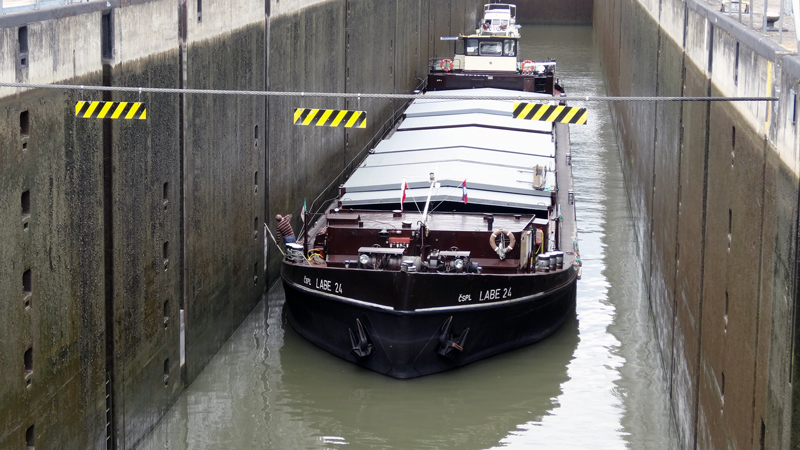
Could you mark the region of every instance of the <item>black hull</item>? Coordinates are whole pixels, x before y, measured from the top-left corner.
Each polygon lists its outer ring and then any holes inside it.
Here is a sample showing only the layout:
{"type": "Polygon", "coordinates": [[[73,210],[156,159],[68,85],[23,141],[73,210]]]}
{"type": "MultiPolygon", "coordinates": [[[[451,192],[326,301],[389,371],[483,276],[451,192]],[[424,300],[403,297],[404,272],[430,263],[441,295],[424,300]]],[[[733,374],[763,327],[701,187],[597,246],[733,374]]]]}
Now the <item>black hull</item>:
{"type": "Polygon", "coordinates": [[[407,303],[406,297],[419,296],[419,292],[428,291],[432,297],[438,295],[438,280],[445,286],[468,281],[464,275],[417,274],[420,283],[405,272],[380,272],[302,267],[283,264],[282,275],[290,324],[304,337],[321,348],[339,357],[376,372],[400,379],[412,378],[453,369],[487,357],[539,341],[556,331],[574,311],[577,275],[571,268],[551,275],[474,275],[468,284],[479,292],[492,291],[499,283],[514,284],[517,290],[514,298],[473,302],[468,305],[441,306],[427,309],[399,310],[380,304],[319,291],[308,285],[308,279],[347,280],[346,275],[357,275],[363,284],[376,292],[388,290],[399,303],[407,303]],[[365,356],[356,356],[351,334],[359,341],[359,322],[368,345],[361,345],[361,353],[370,353],[365,356]],[[520,286],[548,286],[543,290],[520,291],[520,286]]]}

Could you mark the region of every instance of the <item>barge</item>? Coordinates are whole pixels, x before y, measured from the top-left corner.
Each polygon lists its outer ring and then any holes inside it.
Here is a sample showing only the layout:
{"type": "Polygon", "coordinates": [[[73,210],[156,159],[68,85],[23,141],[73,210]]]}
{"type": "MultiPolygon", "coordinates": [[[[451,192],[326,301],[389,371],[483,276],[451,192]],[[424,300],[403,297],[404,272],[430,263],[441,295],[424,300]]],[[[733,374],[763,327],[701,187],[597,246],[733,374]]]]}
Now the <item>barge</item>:
{"type": "MultiPolygon", "coordinates": [[[[574,314],[577,282],[580,272],[567,124],[513,118],[514,101],[496,99],[526,91],[526,99],[557,104],[561,92],[553,81],[555,62],[530,70],[517,59],[517,39],[509,55],[481,55],[481,43],[500,42],[501,50],[514,35],[478,33],[478,56],[464,56],[462,74],[489,77],[499,75],[519,80],[521,89],[471,86],[467,89],[452,89],[454,82],[438,83],[409,105],[393,132],[376,146],[339,189],[339,197],[314,219],[308,214],[300,242],[288,244],[281,270],[289,322],[306,339],[332,354],[370,370],[403,380],[444,371],[545,339],[574,314]],[[480,67],[503,64],[509,68],[488,74],[480,67]],[[472,61],[483,57],[496,62],[472,61]]],[[[431,77],[448,77],[454,72],[445,62],[433,61],[431,77]]],[[[458,39],[468,45],[470,37],[462,36],[458,39]]]]}

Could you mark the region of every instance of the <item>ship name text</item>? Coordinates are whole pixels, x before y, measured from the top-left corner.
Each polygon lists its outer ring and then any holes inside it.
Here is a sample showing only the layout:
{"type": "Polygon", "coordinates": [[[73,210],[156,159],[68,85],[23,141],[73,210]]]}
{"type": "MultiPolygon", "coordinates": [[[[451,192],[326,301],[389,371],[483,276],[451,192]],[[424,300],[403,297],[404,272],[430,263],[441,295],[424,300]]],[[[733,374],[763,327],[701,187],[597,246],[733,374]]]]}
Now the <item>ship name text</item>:
{"type": "Polygon", "coordinates": [[[485,291],[480,291],[479,296],[479,301],[496,300],[510,298],[512,295],[510,286],[507,288],[501,288],[493,289],[485,291]]]}
{"type": "Polygon", "coordinates": [[[342,294],[343,292],[342,284],[337,282],[333,282],[330,280],[315,278],[315,281],[312,285],[311,279],[305,276],[303,278],[303,283],[309,286],[314,286],[317,290],[342,294]]]}

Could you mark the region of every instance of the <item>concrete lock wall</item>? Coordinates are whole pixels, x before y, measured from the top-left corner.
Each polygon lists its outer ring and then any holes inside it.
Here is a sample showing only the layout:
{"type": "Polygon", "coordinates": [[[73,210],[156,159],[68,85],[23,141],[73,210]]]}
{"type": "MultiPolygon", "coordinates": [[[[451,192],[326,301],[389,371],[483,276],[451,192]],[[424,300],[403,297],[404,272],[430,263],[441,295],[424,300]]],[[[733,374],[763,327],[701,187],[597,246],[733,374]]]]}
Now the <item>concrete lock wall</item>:
{"type": "MultiPolygon", "coordinates": [[[[135,448],[229,337],[278,276],[280,256],[271,243],[265,247],[264,221],[274,230],[274,214],[294,214],[294,229],[299,232],[302,201],[320,208],[381,135],[388,131],[402,103],[396,100],[299,98],[7,88],[0,90],[0,234],[0,449],[34,445],[38,449],[135,448]],[[295,107],[362,109],[368,111],[368,129],[354,130],[293,126],[292,118],[295,107]],[[82,100],[145,102],[147,120],[82,119],[74,116],[75,103],[82,100]],[[185,317],[185,335],[181,337],[181,316],[185,317]]],[[[409,93],[426,77],[428,57],[448,56],[452,48],[438,38],[474,29],[483,3],[470,0],[397,0],[389,3],[366,0],[295,1],[229,0],[176,2],[172,0],[110,0],[0,16],[0,79],[26,83],[243,90],[409,93]]]]}
{"type": "Polygon", "coordinates": [[[798,58],[697,0],[602,0],[594,3],[594,25],[611,96],[778,96],[781,102],[629,102],[613,104],[621,146],[621,156],[629,191],[648,294],[670,390],[670,398],[682,448],[794,448],[798,443],[796,421],[792,418],[797,393],[791,382],[798,370],[792,365],[795,322],[798,202],[798,128],[789,118],[795,108],[789,90],[798,90],[798,58]]]}
{"type": "MultiPolygon", "coordinates": [[[[266,192],[264,188],[267,147],[261,134],[265,127],[265,98],[255,96],[209,95],[185,95],[184,100],[184,169],[185,185],[184,226],[185,254],[186,370],[187,382],[193,381],[260,298],[266,286],[263,252],[266,192]]],[[[186,4],[185,88],[260,91],[265,86],[265,6],[263,0],[204,2],[199,12],[195,1],[186,4]]]]}

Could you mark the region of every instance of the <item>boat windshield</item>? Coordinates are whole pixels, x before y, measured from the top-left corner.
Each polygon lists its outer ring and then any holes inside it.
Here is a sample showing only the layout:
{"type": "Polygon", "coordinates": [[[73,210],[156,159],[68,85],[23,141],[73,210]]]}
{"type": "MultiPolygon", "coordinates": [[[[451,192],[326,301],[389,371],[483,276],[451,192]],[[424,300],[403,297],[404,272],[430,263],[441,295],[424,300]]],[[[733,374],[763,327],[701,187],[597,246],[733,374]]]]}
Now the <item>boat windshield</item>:
{"type": "Polygon", "coordinates": [[[516,56],[516,41],[512,39],[506,39],[503,43],[503,54],[507,56],[516,56]]]}
{"type": "MultiPolygon", "coordinates": [[[[512,39],[496,40],[482,40],[473,38],[465,39],[465,54],[469,56],[516,56],[516,40],[512,39]]],[[[457,45],[456,49],[456,53],[459,54],[460,46],[457,45]]]]}
{"type": "Polygon", "coordinates": [[[486,42],[480,42],[480,54],[490,56],[498,56],[502,55],[502,43],[495,41],[490,41],[486,42]]]}
{"type": "Polygon", "coordinates": [[[478,50],[478,39],[467,39],[466,42],[466,55],[475,56],[479,55],[478,50]]]}
{"type": "Polygon", "coordinates": [[[463,48],[461,42],[456,43],[456,54],[461,55],[465,54],[469,56],[517,56],[517,42],[515,39],[491,40],[484,40],[471,38],[464,40],[463,48]]]}

